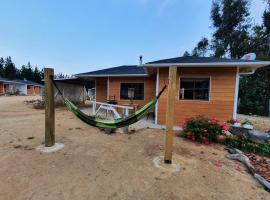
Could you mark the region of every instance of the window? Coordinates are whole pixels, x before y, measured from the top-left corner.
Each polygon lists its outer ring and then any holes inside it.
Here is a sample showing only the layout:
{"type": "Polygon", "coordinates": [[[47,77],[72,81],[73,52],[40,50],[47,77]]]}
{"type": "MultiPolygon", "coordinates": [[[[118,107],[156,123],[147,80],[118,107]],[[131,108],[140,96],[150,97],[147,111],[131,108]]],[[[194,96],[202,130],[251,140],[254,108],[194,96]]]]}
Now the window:
{"type": "Polygon", "coordinates": [[[132,99],[137,100],[144,100],[144,83],[121,83],[120,94],[120,99],[129,99],[128,93],[130,92],[128,91],[134,90],[134,98],[132,99]]]}
{"type": "Polygon", "coordinates": [[[209,99],[209,92],[210,82],[210,78],[181,78],[180,81],[180,89],[179,98],[185,100],[204,100],[208,101],[209,99]]]}
{"type": "Polygon", "coordinates": [[[27,89],[30,89],[30,85],[27,85],[27,89]]]}

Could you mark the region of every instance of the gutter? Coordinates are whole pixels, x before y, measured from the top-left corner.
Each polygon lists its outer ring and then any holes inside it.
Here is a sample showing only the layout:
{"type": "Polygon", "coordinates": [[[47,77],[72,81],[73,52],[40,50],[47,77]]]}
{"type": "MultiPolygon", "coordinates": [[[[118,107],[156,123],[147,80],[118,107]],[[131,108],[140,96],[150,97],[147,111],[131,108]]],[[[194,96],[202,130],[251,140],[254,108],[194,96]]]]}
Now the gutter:
{"type": "Polygon", "coordinates": [[[242,72],[238,74],[240,75],[251,75],[255,73],[256,69],[252,69],[252,71],[250,72],[242,72]]]}
{"type": "Polygon", "coordinates": [[[206,67],[204,66],[211,67],[218,67],[216,66],[225,67],[236,67],[234,66],[243,67],[255,67],[257,68],[265,66],[270,65],[270,61],[256,61],[252,62],[220,62],[202,63],[161,63],[153,64],[155,63],[149,64],[144,64],[144,67],[167,67],[171,66],[186,67],[206,67]]]}
{"type": "Polygon", "coordinates": [[[146,74],[101,74],[97,75],[73,75],[76,77],[147,77],[150,75],[146,74]]]}

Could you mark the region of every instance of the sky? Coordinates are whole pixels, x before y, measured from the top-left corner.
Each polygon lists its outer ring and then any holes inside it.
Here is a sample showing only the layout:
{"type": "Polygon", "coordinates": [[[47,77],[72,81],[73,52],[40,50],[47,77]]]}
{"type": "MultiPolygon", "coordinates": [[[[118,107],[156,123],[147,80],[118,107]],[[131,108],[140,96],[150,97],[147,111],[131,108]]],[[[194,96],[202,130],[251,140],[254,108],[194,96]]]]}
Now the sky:
{"type": "MultiPolygon", "coordinates": [[[[0,0],[1,9],[0,16],[0,57],[11,56],[16,66],[20,67],[30,61],[33,66],[54,68],[56,73],[61,72],[68,75],[127,64],[139,64],[139,55],[143,55],[143,62],[147,62],[162,59],[181,56],[185,50],[191,51],[199,40],[204,36],[210,38],[212,32],[210,14],[212,0],[90,0],[0,0]]],[[[266,6],[262,0],[251,0],[250,10],[253,23],[261,23],[261,16],[266,6]]]]}

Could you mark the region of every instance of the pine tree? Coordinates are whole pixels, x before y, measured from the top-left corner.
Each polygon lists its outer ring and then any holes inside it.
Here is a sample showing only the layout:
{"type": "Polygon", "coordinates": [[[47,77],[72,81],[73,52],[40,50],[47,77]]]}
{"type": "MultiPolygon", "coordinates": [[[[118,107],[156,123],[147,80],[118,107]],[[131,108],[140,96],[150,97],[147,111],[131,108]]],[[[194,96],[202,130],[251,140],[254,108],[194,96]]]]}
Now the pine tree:
{"type": "Polygon", "coordinates": [[[5,71],[4,75],[6,78],[11,79],[15,79],[16,77],[16,69],[15,65],[12,61],[11,57],[9,55],[5,60],[4,73],[5,71]]]}
{"type": "Polygon", "coordinates": [[[190,56],[190,53],[187,51],[185,51],[183,55],[184,56],[190,56]]]}
{"type": "Polygon", "coordinates": [[[41,76],[41,72],[39,70],[37,66],[36,66],[33,72],[33,81],[39,83],[41,83],[42,77],[41,76]]]}
{"type": "Polygon", "coordinates": [[[4,69],[4,65],[5,63],[3,58],[1,56],[0,61],[0,77],[4,77],[5,75],[4,69]]]}

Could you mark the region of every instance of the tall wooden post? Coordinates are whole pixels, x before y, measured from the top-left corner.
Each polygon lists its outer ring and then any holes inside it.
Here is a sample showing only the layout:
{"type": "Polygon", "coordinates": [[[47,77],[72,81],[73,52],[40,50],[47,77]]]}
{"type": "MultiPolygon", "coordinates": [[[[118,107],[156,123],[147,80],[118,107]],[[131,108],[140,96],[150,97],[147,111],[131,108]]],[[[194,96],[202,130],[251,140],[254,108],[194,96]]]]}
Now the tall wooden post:
{"type": "Polygon", "coordinates": [[[54,94],[54,89],[52,81],[52,78],[54,78],[54,69],[50,68],[45,68],[44,70],[45,90],[45,145],[46,147],[50,147],[54,145],[55,143],[55,113],[54,94]]]}
{"type": "Polygon", "coordinates": [[[173,135],[174,115],[174,105],[175,99],[176,83],[177,71],[177,67],[175,66],[171,66],[173,67],[169,67],[169,82],[167,98],[166,113],[166,134],[165,149],[165,153],[164,162],[170,164],[172,163],[172,153],[173,139],[173,135]]]}

